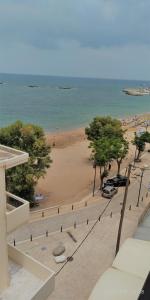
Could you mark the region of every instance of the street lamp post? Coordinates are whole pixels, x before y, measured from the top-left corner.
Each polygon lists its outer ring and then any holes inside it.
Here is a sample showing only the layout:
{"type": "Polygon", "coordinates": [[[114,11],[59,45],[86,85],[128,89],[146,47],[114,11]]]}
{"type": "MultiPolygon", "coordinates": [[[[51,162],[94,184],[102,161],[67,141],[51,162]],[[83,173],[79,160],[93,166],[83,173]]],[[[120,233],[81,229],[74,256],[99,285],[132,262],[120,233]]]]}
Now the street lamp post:
{"type": "Polygon", "coordinates": [[[93,189],[93,198],[95,194],[95,190],[96,176],[96,164],[95,161],[93,165],[94,171],[94,176],[93,189]]]}
{"type": "Polygon", "coordinates": [[[134,162],[133,167],[135,167],[136,158],[137,148],[136,146],[134,157],[134,162]]]}
{"type": "Polygon", "coordinates": [[[144,169],[142,169],[141,177],[139,190],[137,203],[136,206],[137,207],[139,207],[140,196],[141,192],[142,181],[143,179],[144,169]]]}
{"type": "Polygon", "coordinates": [[[118,233],[116,247],[116,256],[118,252],[120,247],[120,242],[121,238],[122,228],[124,216],[126,204],[127,199],[128,189],[129,184],[130,176],[132,166],[133,165],[129,164],[128,169],[127,180],[125,190],[124,196],[123,203],[121,211],[120,221],[118,231],[118,233]]]}

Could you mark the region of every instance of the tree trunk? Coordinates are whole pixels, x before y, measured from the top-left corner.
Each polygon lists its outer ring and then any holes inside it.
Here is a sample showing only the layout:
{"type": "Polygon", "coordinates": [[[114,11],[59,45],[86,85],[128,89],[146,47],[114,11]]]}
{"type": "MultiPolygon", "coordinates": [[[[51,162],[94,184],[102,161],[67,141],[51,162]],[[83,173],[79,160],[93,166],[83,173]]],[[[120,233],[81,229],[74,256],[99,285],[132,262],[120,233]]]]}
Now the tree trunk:
{"type": "Polygon", "coordinates": [[[100,189],[101,191],[102,189],[103,184],[104,176],[102,172],[101,176],[100,189]]]}
{"type": "Polygon", "coordinates": [[[93,189],[93,196],[94,198],[95,191],[96,177],[96,166],[95,164],[94,176],[93,189]]]}
{"type": "Polygon", "coordinates": [[[100,191],[102,187],[102,167],[100,165],[100,191]]]}
{"type": "Polygon", "coordinates": [[[120,175],[120,170],[121,164],[121,160],[117,160],[117,167],[118,165],[117,175],[120,175]]]}
{"type": "Polygon", "coordinates": [[[101,179],[100,184],[100,190],[102,190],[103,182],[103,181],[106,176],[107,175],[105,175],[107,171],[107,167],[105,164],[104,168],[103,173],[100,166],[100,175],[101,179]]]}
{"type": "Polygon", "coordinates": [[[141,152],[138,148],[138,153],[136,159],[138,161],[140,157],[141,152]]]}

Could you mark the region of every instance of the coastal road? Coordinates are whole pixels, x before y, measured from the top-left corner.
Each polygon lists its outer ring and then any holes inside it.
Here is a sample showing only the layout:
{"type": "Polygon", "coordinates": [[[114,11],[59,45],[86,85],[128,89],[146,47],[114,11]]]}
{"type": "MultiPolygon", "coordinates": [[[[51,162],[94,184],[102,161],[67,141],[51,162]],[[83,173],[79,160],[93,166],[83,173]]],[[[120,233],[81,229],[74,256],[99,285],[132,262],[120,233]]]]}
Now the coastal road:
{"type": "MultiPolygon", "coordinates": [[[[21,241],[29,238],[32,233],[33,238],[42,235],[47,231],[52,232],[60,231],[61,225],[63,229],[73,227],[75,223],[77,227],[80,224],[85,224],[88,218],[89,221],[96,220],[102,212],[109,201],[108,199],[103,198],[99,196],[95,196],[100,198],[99,202],[89,206],[83,208],[76,211],[72,211],[68,213],[47,218],[46,219],[42,218],[41,220],[33,222],[23,226],[15,231],[9,235],[9,241],[12,241],[14,238],[16,241],[21,241]]],[[[139,192],[140,180],[141,176],[137,176],[133,180],[129,187],[126,209],[127,208],[128,210],[131,204],[131,210],[136,208],[137,201],[139,192]]],[[[107,216],[111,214],[115,214],[121,211],[121,207],[123,199],[124,188],[120,188],[119,193],[114,197],[112,199],[103,216],[107,216]]],[[[143,183],[141,188],[140,203],[140,207],[142,204],[141,198],[146,196],[148,184],[150,180],[150,170],[145,171],[143,178],[143,183]]],[[[133,173],[130,175],[133,176],[133,173]]]]}

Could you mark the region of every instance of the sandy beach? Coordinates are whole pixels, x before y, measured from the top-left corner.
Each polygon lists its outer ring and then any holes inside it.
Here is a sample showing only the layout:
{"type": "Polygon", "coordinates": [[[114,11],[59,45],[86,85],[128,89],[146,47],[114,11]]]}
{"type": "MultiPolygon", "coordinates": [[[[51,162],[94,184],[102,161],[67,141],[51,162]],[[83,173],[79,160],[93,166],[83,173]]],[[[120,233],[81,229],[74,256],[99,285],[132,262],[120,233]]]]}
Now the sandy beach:
{"type": "MultiPolygon", "coordinates": [[[[45,200],[41,201],[40,208],[44,208],[59,205],[67,204],[79,201],[85,196],[89,194],[92,190],[93,180],[93,171],[92,163],[89,158],[90,158],[91,149],[88,148],[89,144],[84,133],[84,127],[79,129],[63,132],[46,134],[47,142],[52,146],[52,150],[51,155],[53,162],[51,166],[48,170],[46,175],[44,179],[40,179],[37,187],[37,191],[45,195],[45,200]]],[[[143,114],[145,115],[135,116],[132,118],[124,120],[126,121],[125,129],[127,129],[126,136],[129,141],[133,140],[134,133],[138,127],[142,127],[140,123],[149,118],[149,114],[143,114]]],[[[127,158],[123,161],[122,168],[126,167],[129,161],[133,160],[135,148],[130,142],[130,148],[129,153],[127,158]]],[[[116,173],[117,167],[115,162],[113,162],[111,171],[110,176],[116,173]]],[[[97,187],[99,183],[99,177],[97,174],[97,187]]]]}

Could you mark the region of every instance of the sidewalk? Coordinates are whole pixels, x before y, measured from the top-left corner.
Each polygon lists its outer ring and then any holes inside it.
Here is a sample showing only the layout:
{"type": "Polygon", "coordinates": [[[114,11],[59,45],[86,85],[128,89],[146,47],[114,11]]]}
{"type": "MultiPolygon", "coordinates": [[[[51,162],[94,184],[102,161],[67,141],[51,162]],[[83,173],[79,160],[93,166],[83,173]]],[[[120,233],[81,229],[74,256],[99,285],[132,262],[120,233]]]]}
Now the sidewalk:
{"type": "MultiPolygon", "coordinates": [[[[112,263],[114,259],[117,235],[120,213],[113,213],[111,218],[106,210],[106,215],[99,221],[94,229],[75,254],[72,262],[68,262],[56,277],[56,283],[55,290],[48,300],[87,300],[98,278],[112,263]]],[[[61,268],[62,264],[56,264],[52,255],[52,252],[56,245],[60,242],[64,244],[66,249],[65,253],[66,257],[72,255],[72,254],[84,238],[87,233],[93,225],[94,221],[91,221],[88,225],[82,224],[83,225],[78,225],[76,229],[70,227],[69,230],[73,235],[77,241],[77,243],[73,242],[68,235],[67,231],[51,233],[48,237],[45,236],[28,241],[22,242],[17,245],[18,248],[30,255],[52,269],[56,272],[61,268]]],[[[137,225],[150,200],[150,198],[145,198],[143,202],[141,203],[139,208],[133,206],[131,210],[128,210],[128,205],[125,215],[123,226],[122,238],[121,243],[127,238],[133,235],[137,227],[137,225]]]]}

